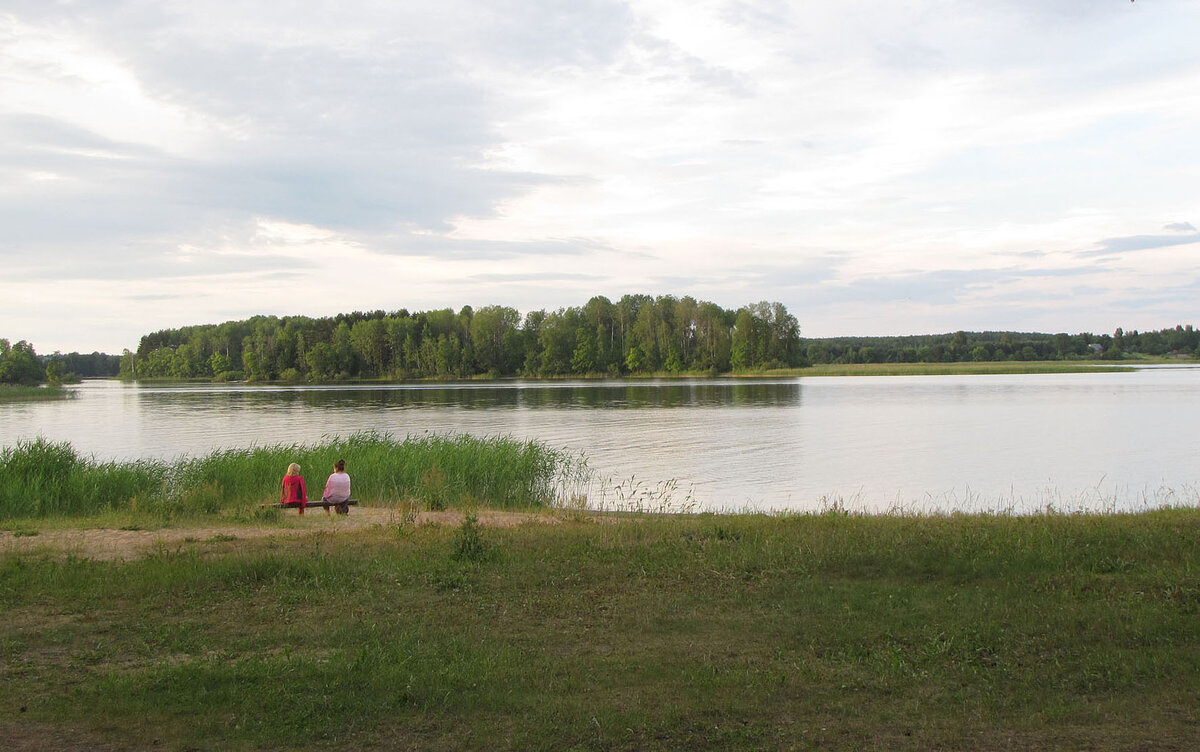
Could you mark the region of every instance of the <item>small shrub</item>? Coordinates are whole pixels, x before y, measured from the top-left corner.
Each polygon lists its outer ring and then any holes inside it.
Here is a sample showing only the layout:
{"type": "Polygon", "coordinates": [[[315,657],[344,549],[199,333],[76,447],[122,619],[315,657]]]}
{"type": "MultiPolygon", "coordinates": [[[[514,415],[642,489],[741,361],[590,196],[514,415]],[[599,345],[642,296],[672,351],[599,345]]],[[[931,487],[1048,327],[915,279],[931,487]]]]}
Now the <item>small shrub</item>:
{"type": "Polygon", "coordinates": [[[491,545],[484,537],[477,515],[469,512],[465,517],[463,522],[456,531],[453,544],[453,557],[458,560],[474,563],[482,562],[489,556],[491,545]]]}

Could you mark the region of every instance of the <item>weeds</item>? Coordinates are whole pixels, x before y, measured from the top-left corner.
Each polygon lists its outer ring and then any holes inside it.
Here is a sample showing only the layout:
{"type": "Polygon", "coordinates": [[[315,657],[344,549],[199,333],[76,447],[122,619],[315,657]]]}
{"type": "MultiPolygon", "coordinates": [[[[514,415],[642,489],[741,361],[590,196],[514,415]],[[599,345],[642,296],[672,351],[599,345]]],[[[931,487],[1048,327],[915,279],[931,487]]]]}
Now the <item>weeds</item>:
{"type": "Polygon", "coordinates": [[[456,531],[453,544],[453,557],[462,562],[479,563],[487,559],[491,551],[491,545],[485,538],[477,516],[473,513],[467,513],[462,523],[456,531]]]}
{"type": "Polygon", "coordinates": [[[420,508],[418,504],[412,501],[405,501],[397,505],[392,511],[389,517],[389,525],[398,536],[404,537],[413,531],[416,526],[416,521],[420,512],[420,508]]]}
{"type": "Polygon", "coordinates": [[[616,484],[607,489],[597,507],[602,510],[641,513],[690,513],[695,512],[699,504],[694,495],[692,486],[682,490],[676,478],[658,482],[649,482],[632,475],[629,479],[616,484]],[[608,493],[613,497],[609,502],[608,493]]]}

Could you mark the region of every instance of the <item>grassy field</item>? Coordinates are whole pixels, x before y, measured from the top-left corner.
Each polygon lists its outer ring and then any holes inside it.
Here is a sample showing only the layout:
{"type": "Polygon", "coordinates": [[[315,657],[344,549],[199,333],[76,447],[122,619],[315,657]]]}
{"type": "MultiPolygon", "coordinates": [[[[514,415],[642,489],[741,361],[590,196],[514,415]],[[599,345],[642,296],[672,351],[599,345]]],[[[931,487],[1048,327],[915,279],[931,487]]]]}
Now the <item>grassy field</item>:
{"type": "Polygon", "coordinates": [[[413,525],[403,520],[358,532],[240,540],[233,536],[192,540],[125,563],[88,561],[53,552],[0,555],[0,735],[15,749],[523,749],[541,750],[776,749],[865,750],[1189,750],[1200,745],[1200,511],[1181,509],[1112,516],[861,517],[835,513],[794,516],[599,516],[561,512],[563,524],[494,528],[413,525]]]}

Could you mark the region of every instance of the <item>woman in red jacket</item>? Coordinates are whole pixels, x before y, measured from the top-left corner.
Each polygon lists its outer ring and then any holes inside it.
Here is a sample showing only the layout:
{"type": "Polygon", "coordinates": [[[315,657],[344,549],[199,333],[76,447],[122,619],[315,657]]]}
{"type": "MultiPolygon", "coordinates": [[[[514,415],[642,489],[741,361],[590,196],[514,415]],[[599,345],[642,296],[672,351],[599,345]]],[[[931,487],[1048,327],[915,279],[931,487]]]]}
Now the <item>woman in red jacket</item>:
{"type": "Polygon", "coordinates": [[[307,494],[304,480],[300,473],[300,466],[293,462],[288,468],[281,484],[281,503],[286,507],[299,507],[299,515],[303,515],[307,501],[307,494]]]}

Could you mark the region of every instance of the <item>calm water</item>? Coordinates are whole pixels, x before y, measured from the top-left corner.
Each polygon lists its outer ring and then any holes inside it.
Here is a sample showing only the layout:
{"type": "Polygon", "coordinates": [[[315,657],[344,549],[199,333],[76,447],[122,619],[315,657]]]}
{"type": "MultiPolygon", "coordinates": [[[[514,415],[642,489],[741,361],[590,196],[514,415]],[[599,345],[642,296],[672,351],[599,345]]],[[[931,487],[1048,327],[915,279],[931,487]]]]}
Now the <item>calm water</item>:
{"type": "Polygon", "coordinates": [[[698,508],[811,509],[838,502],[852,509],[964,510],[1121,509],[1200,502],[1200,368],[1161,368],[1108,374],[874,377],[638,382],[509,382],[488,384],[321,387],[275,387],[210,385],[142,386],[105,380],[83,384],[75,400],[0,405],[0,445],[41,435],[105,459],[194,455],[225,447],[316,441],[373,428],[398,435],[458,431],[481,435],[510,434],[585,453],[600,478],[588,492],[593,503],[655,505],[665,500],[698,508]]]}

